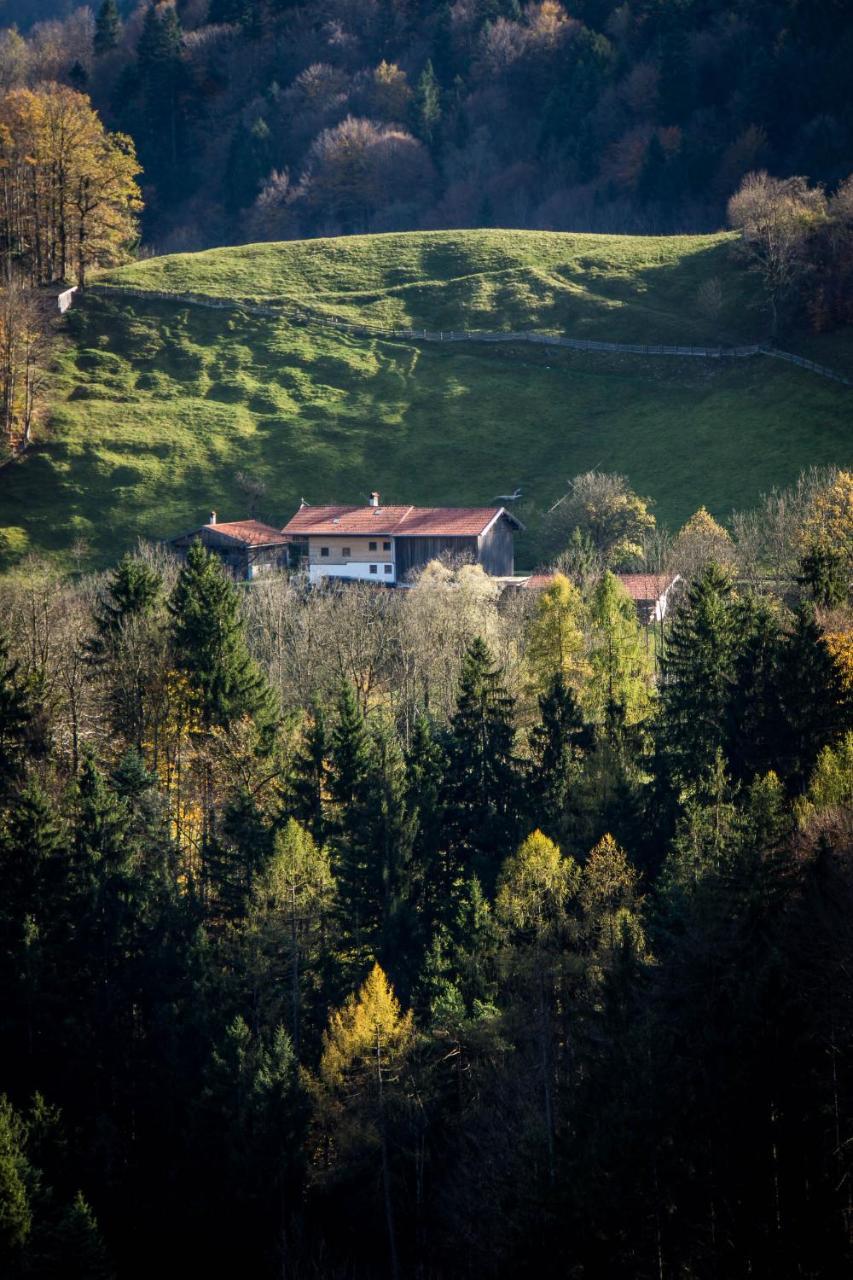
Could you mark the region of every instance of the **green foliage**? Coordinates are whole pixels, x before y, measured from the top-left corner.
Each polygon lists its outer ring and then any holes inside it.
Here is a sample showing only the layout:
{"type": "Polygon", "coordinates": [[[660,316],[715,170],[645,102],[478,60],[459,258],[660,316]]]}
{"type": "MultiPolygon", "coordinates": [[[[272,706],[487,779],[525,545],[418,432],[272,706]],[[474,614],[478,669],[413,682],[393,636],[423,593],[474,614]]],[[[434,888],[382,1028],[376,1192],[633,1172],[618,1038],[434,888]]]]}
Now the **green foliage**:
{"type": "MultiPolygon", "coordinates": [[[[551,555],[540,517],[564,492],[566,475],[602,464],[627,475],[636,491],[653,497],[659,522],[678,528],[704,500],[718,518],[793,480],[806,463],[838,463],[847,441],[846,389],[779,361],[678,361],[519,346],[355,340],[327,327],[291,323],[291,308],[375,326],[538,330],[616,341],[719,341],[720,333],[696,313],[691,300],[709,273],[724,282],[726,331],[734,341],[754,338],[753,320],[732,271],[727,238],[580,237],[538,232],[472,231],[359,237],[295,244],[249,246],[147,260],[109,278],[134,288],[283,301],[282,319],[208,310],[165,301],[98,297],[93,289],[75,303],[50,387],[54,409],[50,439],[13,469],[0,472],[2,527],[15,533],[3,564],[14,565],[22,537],[33,551],[57,554],[70,566],[74,538],[88,539],[93,563],[105,568],[142,536],[157,539],[198,524],[213,493],[221,510],[241,511],[246,501],[235,476],[246,469],[263,478],[282,522],[304,496],[316,502],[374,488],[425,504],[475,504],[505,489],[507,473],[522,477],[537,509],[521,513],[531,532],[518,538],[518,567],[531,568],[551,555]],[[738,423],[739,466],[731,467],[731,431],[719,423],[738,423]],[[691,463],[698,450],[704,459],[701,474],[691,463]],[[448,471],[449,449],[461,464],[448,471]]],[[[810,342],[809,356],[832,366],[846,360],[843,337],[823,334],[810,342]]]]}
{"type": "Polygon", "coordinates": [[[591,677],[586,689],[591,717],[600,723],[606,723],[612,716],[612,708],[622,708],[625,724],[632,725],[643,720],[648,713],[650,702],[650,680],[652,656],[649,650],[648,630],[640,624],[634,604],[627,592],[612,573],[605,572],[592,595],[590,610],[592,636],[589,658],[591,677]]]}
{"type": "Polygon", "coordinates": [[[121,30],[121,20],[116,0],[103,0],[96,17],[93,41],[94,55],[99,56],[112,50],[116,47],[121,30]]]}
{"type": "Polygon", "coordinates": [[[485,642],[478,637],[468,649],[463,660],[456,705],[447,741],[446,810],[453,869],[469,876],[473,871],[491,886],[498,871],[497,861],[513,839],[520,800],[520,778],[514,750],[513,704],[485,642]]]}
{"type": "Polygon", "coordinates": [[[226,575],[219,560],[205,549],[199,541],[190,547],[169,605],[176,665],[187,676],[204,729],[227,728],[244,715],[253,718],[267,741],[275,721],[275,706],[272,691],[248,652],[239,611],[237,589],[226,575]]]}

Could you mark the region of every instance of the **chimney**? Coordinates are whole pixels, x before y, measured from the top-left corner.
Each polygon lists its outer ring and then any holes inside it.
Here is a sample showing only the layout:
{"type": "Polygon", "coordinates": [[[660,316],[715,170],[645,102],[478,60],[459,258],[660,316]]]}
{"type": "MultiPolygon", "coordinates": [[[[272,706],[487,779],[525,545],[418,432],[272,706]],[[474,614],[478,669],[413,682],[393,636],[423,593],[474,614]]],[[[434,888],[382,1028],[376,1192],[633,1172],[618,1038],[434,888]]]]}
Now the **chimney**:
{"type": "Polygon", "coordinates": [[[209,516],[208,525],[215,525],[217,521],[217,516],[216,511],[211,511],[209,516]]]}
{"type": "Polygon", "coordinates": [[[380,496],[378,492],[375,491],[370,494],[370,506],[375,508],[379,508],[380,496]]]}

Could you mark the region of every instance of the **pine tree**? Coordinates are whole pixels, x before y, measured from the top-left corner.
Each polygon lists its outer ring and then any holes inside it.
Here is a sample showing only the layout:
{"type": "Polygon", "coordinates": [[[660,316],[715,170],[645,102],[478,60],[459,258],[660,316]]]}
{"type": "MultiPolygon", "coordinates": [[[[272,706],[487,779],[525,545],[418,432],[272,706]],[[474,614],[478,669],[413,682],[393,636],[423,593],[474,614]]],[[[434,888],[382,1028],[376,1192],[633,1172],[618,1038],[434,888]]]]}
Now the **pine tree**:
{"type": "Polygon", "coordinates": [[[736,606],[737,629],[740,637],[733,672],[733,680],[729,702],[726,753],[733,779],[743,782],[772,768],[776,753],[776,725],[778,712],[777,667],[781,630],[778,608],[766,598],[748,597],[736,606]]]}
{"type": "Polygon", "coordinates": [[[441,90],[435,74],[432,62],[428,60],[418,81],[415,102],[420,135],[428,143],[432,143],[441,119],[441,90]]]}
{"type": "Polygon", "coordinates": [[[350,939],[354,963],[358,964],[374,945],[378,895],[377,868],[370,843],[367,798],[370,767],[370,742],[366,723],[352,686],[344,684],[339,695],[337,721],[333,729],[329,788],[335,807],[332,843],[334,872],[337,885],[341,926],[350,939]]]}
{"type": "Polygon", "coordinates": [[[157,572],[138,558],[125,554],[111,574],[106,586],[93,611],[95,634],[87,641],[86,649],[95,661],[103,659],[115,646],[124,628],[131,619],[145,616],[153,611],[160,598],[162,579],[157,572]]]}
{"type": "Polygon", "coordinates": [[[833,746],[853,724],[853,709],[838,667],[824,641],[824,636],[812,609],[804,606],[796,612],[793,629],[783,638],[778,651],[776,685],[778,700],[775,746],[776,770],[791,792],[804,792],[823,746],[833,746]]]}
{"type": "Polygon", "coordinates": [[[417,942],[413,937],[413,913],[412,856],[416,830],[416,819],[408,807],[408,791],[405,760],[392,725],[379,720],[372,735],[370,767],[365,795],[369,858],[374,863],[379,912],[377,953],[387,969],[407,978],[407,987],[413,982],[415,958],[412,951],[417,942]]]}
{"type": "Polygon", "coordinates": [[[717,754],[726,744],[729,710],[739,641],[736,611],[733,606],[731,578],[712,564],[690,586],[686,599],[672,623],[662,670],[660,731],[663,736],[665,755],[671,776],[678,785],[689,785],[711,768],[717,754]]]}
{"type": "Polygon", "coordinates": [[[0,633],[0,796],[20,774],[25,754],[28,734],[32,720],[31,702],[17,662],[10,657],[8,640],[0,633]]]}
{"type": "Polygon", "coordinates": [[[412,888],[417,910],[421,942],[431,937],[447,900],[450,884],[445,854],[444,827],[444,810],[442,796],[445,756],[431,722],[424,714],[416,719],[406,759],[408,780],[407,791],[407,806],[414,819],[415,831],[411,862],[413,878],[412,888]]]}
{"type": "Polygon", "coordinates": [[[26,1128],[23,1120],[3,1094],[0,1098],[0,1261],[11,1268],[19,1259],[32,1230],[33,1218],[29,1186],[32,1180],[32,1173],[26,1154],[26,1128]]]}
{"type": "Polygon", "coordinates": [[[65,1209],[51,1234],[50,1249],[61,1268],[61,1275],[68,1280],[111,1280],[113,1273],[95,1215],[82,1194],[79,1190],[73,1201],[65,1209]]]}
{"type": "Polygon", "coordinates": [[[515,837],[520,798],[520,776],[514,753],[514,703],[484,641],[478,637],[470,646],[463,659],[456,705],[447,742],[448,763],[445,782],[445,799],[453,870],[481,875],[487,887],[493,886],[501,862],[515,837]]]}
{"type": "Polygon", "coordinates": [[[530,758],[526,780],[527,812],[531,822],[538,821],[544,831],[554,839],[562,840],[572,822],[572,790],[578,785],[581,759],[592,744],[592,736],[584,718],[575,693],[566,683],[562,672],[557,672],[548,691],[539,696],[539,721],[530,732],[530,758]]]}
{"type": "Polygon", "coordinates": [[[290,779],[291,805],[295,817],[308,828],[315,840],[322,843],[327,835],[326,811],[328,800],[330,741],[327,733],[324,714],[321,707],[315,706],[304,732],[302,743],[295,755],[290,779]]]}
{"type": "Polygon", "coordinates": [[[248,715],[254,720],[262,736],[262,745],[268,749],[272,744],[276,718],[274,697],[266,680],[250,655],[246,643],[236,587],[228,578],[219,561],[198,542],[193,542],[180,573],[169,607],[172,618],[172,634],[176,667],[186,674],[205,730],[218,726],[226,729],[236,720],[248,715]]]}
{"type": "Polygon", "coordinates": [[[117,45],[121,29],[121,22],[116,0],[103,0],[96,18],[93,42],[93,49],[96,56],[100,56],[114,49],[117,45]]]}

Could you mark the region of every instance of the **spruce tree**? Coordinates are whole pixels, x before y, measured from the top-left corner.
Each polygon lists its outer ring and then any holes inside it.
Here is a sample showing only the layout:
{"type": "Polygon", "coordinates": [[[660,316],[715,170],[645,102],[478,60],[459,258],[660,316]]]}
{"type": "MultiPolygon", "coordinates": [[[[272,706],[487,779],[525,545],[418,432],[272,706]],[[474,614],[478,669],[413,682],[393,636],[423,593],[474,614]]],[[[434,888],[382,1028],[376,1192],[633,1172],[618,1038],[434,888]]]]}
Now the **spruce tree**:
{"type": "Polygon", "coordinates": [[[420,135],[428,144],[432,142],[441,119],[441,90],[431,61],[428,60],[418,81],[416,95],[416,109],[420,135]]]}
{"type": "Polygon", "coordinates": [[[116,0],[103,0],[96,18],[93,42],[93,49],[96,56],[103,55],[116,47],[121,29],[121,22],[116,0]]]}
{"type": "Polygon", "coordinates": [[[811,607],[803,606],[796,613],[793,627],[780,643],[777,662],[776,689],[778,700],[775,748],[775,766],[790,792],[804,792],[822,747],[834,745],[853,724],[853,706],[839,669],[824,641],[823,633],[811,607]]]}
{"type": "Polygon", "coordinates": [[[559,841],[563,840],[572,825],[573,803],[573,789],[578,786],[581,759],[592,744],[592,735],[585,721],[575,693],[566,683],[562,672],[558,671],[553,678],[550,688],[539,697],[539,721],[530,731],[530,759],[527,771],[525,792],[527,799],[528,825],[538,825],[547,834],[559,841]]]}
{"type": "Polygon", "coordinates": [[[302,743],[294,757],[289,785],[292,809],[295,816],[311,833],[315,840],[322,843],[327,835],[326,808],[331,745],[326,727],[324,714],[321,707],[316,706],[313,710],[304,733],[302,743]]]}
{"type": "Polygon", "coordinates": [[[421,714],[416,719],[406,759],[408,780],[407,791],[407,805],[415,820],[415,830],[412,854],[412,888],[418,920],[418,932],[423,945],[430,938],[446,904],[449,886],[445,853],[443,797],[442,793],[445,756],[433,726],[425,715],[421,714]]]}
{"type": "Polygon", "coordinates": [[[187,676],[204,730],[216,727],[228,728],[236,720],[248,715],[254,720],[262,736],[262,746],[270,749],[275,726],[275,701],[268,683],[248,651],[240,612],[237,588],[227,576],[219,561],[196,540],[190,548],[169,605],[172,621],[172,636],[176,667],[187,676]]]}
{"type": "Polygon", "coordinates": [[[94,661],[101,661],[114,650],[124,628],[131,619],[151,614],[159,599],[163,581],[156,571],[137,558],[126,553],[113,571],[93,611],[95,633],[86,643],[86,650],[94,661]]]}
{"type": "Polygon", "coordinates": [[[331,767],[328,787],[335,806],[332,842],[334,874],[338,888],[341,926],[349,938],[355,957],[362,957],[375,941],[377,883],[375,862],[371,861],[373,852],[369,847],[369,822],[367,808],[368,778],[370,770],[370,743],[366,723],[352,686],[345,684],[338,698],[337,720],[332,733],[331,767]]]}
{"type": "Polygon", "coordinates": [[[520,799],[520,774],[514,752],[514,699],[509,695],[485,642],[477,637],[463,658],[457,701],[447,741],[448,764],[445,782],[445,798],[453,872],[479,875],[489,890],[494,886],[498,868],[515,840],[520,799]]]}
{"type": "Polygon", "coordinates": [[[735,674],[735,663],[740,639],[731,578],[713,563],[691,584],[685,601],[673,620],[662,665],[661,714],[659,722],[668,768],[673,781],[679,786],[688,785],[711,768],[717,754],[726,744],[730,703],[735,674]]]}
{"type": "Polygon", "coordinates": [[[0,796],[21,772],[25,755],[28,734],[32,721],[31,703],[25,683],[20,673],[20,664],[11,658],[7,639],[0,632],[0,796]]]}

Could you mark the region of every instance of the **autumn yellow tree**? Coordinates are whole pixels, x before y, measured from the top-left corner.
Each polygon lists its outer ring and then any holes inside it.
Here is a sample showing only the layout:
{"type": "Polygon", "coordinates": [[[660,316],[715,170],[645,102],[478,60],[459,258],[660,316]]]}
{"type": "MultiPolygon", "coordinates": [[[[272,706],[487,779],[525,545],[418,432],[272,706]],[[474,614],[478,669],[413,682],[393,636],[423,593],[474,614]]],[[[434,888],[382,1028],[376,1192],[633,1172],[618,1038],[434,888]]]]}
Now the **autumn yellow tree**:
{"type": "Polygon", "coordinates": [[[841,470],[837,472],[832,481],[817,491],[813,498],[810,509],[803,525],[801,542],[804,548],[819,547],[828,551],[840,559],[848,575],[853,575],[853,472],[841,470]]]}
{"type": "Polygon", "coordinates": [[[403,1012],[381,966],[375,963],[360,990],[349,997],[343,1008],[332,1013],[324,1036],[318,1078],[314,1086],[320,1124],[337,1160],[344,1163],[356,1153],[379,1149],[390,1266],[393,1280],[399,1275],[394,1217],[394,1207],[388,1132],[389,1095],[398,1093],[402,1072],[414,1041],[413,1012],[403,1012]]]}
{"type": "Polygon", "coordinates": [[[730,535],[711,515],[702,505],[678,532],[671,548],[671,564],[688,580],[692,580],[713,561],[731,572],[736,568],[736,551],[730,535]]]}
{"type": "Polygon", "coordinates": [[[30,441],[39,406],[39,393],[43,382],[48,345],[48,328],[44,305],[34,291],[13,276],[0,291],[0,431],[3,445],[10,450],[26,448],[30,441]]]}
{"type": "Polygon", "coordinates": [[[561,674],[567,686],[577,691],[581,688],[589,670],[584,650],[585,644],[583,626],[585,608],[579,590],[563,574],[556,574],[548,587],[541,592],[529,629],[526,656],[531,688],[538,694],[544,694],[550,687],[555,676],[561,674]]]}
{"type": "Polygon", "coordinates": [[[136,179],[140,171],[132,140],[124,134],[108,134],[88,98],[64,85],[51,83],[35,89],[14,89],[0,96],[0,244],[27,269],[34,284],[73,279],[82,286],[91,266],[114,264],[125,256],[137,236],[136,216],[143,205],[136,179]]]}

